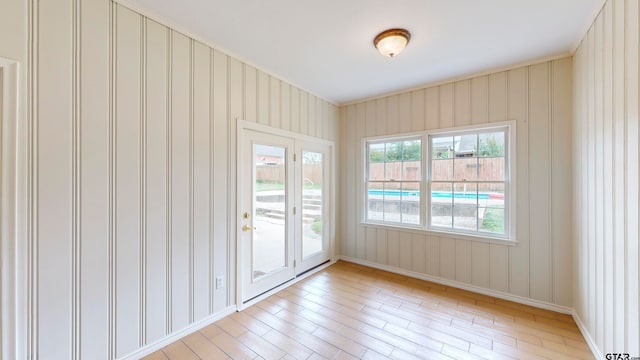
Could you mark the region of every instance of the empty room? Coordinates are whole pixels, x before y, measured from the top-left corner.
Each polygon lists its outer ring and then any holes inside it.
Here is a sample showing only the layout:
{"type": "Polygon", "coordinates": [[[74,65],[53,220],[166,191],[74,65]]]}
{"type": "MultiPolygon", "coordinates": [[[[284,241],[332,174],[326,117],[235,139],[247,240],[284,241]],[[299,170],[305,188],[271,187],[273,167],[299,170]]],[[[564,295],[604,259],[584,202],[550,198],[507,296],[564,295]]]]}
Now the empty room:
{"type": "Polygon", "coordinates": [[[57,360],[342,359],[640,359],[640,160],[640,3],[636,0],[353,0],[349,1],[241,0],[1,0],[0,15],[0,359],[57,360]]]}

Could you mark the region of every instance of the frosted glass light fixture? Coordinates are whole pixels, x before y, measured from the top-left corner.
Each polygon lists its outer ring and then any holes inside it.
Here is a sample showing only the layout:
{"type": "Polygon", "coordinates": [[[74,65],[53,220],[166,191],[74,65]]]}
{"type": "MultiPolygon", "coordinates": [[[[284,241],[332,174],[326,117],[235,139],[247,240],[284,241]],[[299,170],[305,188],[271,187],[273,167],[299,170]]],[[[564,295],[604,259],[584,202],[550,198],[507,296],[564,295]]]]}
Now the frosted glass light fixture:
{"type": "Polygon", "coordinates": [[[383,31],[374,38],[374,45],[382,55],[392,58],[399,54],[406,46],[411,38],[411,34],[405,29],[396,28],[383,31]]]}

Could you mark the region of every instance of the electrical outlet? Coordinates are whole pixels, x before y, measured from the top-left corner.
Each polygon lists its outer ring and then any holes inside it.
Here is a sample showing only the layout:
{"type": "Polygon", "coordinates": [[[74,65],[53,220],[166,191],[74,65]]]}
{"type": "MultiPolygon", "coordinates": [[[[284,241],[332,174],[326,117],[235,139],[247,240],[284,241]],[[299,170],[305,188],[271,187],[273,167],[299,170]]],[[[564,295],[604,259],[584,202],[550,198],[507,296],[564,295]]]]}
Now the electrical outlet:
{"type": "Polygon", "coordinates": [[[224,287],[224,276],[220,276],[216,277],[216,288],[219,289],[224,287]]]}

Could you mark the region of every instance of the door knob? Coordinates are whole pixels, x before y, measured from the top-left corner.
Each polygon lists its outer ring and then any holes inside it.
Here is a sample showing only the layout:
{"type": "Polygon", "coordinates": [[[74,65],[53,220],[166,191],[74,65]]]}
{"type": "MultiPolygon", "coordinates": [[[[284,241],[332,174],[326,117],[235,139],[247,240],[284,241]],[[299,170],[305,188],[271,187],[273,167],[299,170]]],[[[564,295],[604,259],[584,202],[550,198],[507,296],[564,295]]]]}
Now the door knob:
{"type": "Polygon", "coordinates": [[[255,230],[257,228],[253,227],[253,228],[247,225],[245,225],[242,227],[242,231],[246,232],[247,231],[255,230]]]}

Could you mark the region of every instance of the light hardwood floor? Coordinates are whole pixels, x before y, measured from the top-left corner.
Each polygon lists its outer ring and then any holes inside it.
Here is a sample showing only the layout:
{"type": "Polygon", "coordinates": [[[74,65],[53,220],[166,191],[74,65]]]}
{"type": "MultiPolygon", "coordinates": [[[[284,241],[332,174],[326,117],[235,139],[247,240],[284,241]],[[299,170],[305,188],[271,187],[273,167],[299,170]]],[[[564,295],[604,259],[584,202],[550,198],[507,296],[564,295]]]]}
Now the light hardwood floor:
{"type": "Polygon", "coordinates": [[[357,359],[515,359],[593,359],[584,339],[570,316],[536,308],[341,261],[334,265],[268,298],[245,310],[231,315],[148,356],[146,360],[219,359],[357,359]]]}

